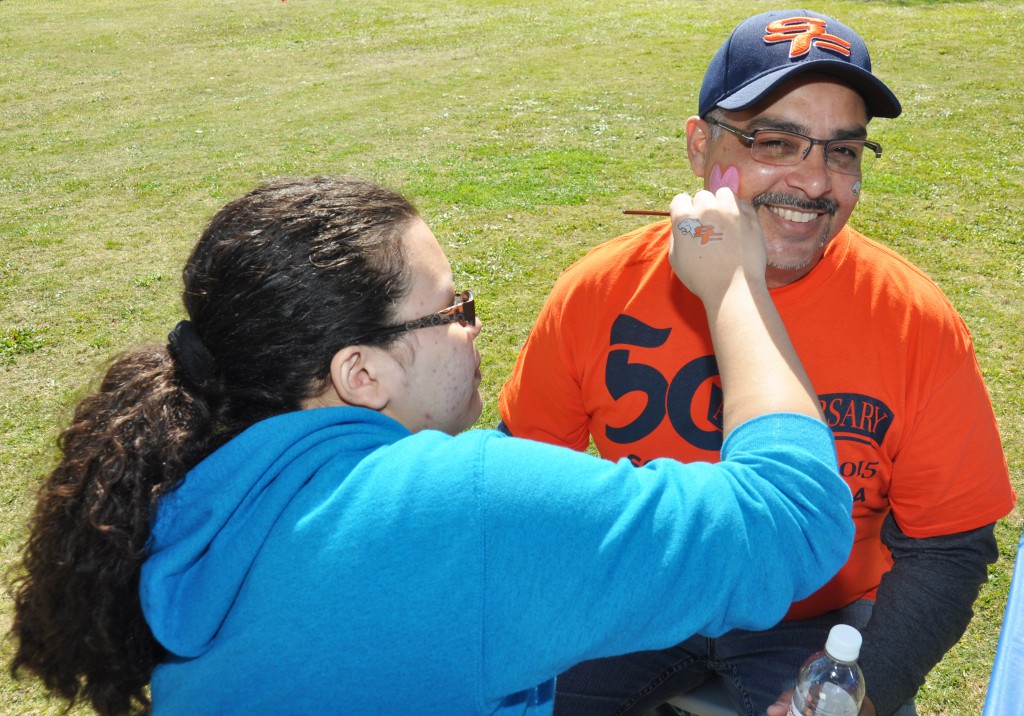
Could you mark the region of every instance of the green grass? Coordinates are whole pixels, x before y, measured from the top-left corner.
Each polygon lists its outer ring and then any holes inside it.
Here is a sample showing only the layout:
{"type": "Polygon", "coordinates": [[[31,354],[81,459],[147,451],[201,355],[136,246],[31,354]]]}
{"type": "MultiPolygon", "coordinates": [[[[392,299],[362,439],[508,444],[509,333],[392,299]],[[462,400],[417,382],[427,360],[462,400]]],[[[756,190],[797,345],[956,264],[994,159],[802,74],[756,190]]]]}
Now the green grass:
{"type": "MultiPolygon", "coordinates": [[[[620,209],[666,206],[673,193],[698,187],[684,157],[682,122],[693,112],[705,63],[734,25],[749,13],[779,5],[737,0],[715,2],[590,0],[500,2],[405,0],[150,0],[146,2],[0,0],[0,427],[0,563],[14,561],[35,485],[53,457],[53,440],[77,397],[110,354],[144,340],[161,340],[180,315],[178,272],[205,219],[222,204],[271,176],[350,172],[388,184],[413,198],[445,246],[460,284],[474,288],[482,306],[486,410],[480,424],[493,425],[497,393],[556,274],[589,247],[640,224],[620,209]]],[[[820,3],[813,6],[858,28],[868,38],[876,69],[900,95],[906,110],[900,120],[877,120],[870,131],[886,150],[854,216],[857,228],[904,253],[939,282],[971,326],[999,420],[1015,487],[1024,489],[1024,315],[1024,143],[1024,70],[1016,43],[1024,27],[1022,2],[877,1],[820,3]]],[[[980,713],[1021,528],[1020,507],[997,527],[1003,559],[993,568],[968,634],[931,675],[917,702],[922,716],[980,713]]],[[[0,677],[0,714],[59,713],[36,684],[0,677]]],[[[0,630],[9,624],[10,603],[0,597],[0,630]]]]}

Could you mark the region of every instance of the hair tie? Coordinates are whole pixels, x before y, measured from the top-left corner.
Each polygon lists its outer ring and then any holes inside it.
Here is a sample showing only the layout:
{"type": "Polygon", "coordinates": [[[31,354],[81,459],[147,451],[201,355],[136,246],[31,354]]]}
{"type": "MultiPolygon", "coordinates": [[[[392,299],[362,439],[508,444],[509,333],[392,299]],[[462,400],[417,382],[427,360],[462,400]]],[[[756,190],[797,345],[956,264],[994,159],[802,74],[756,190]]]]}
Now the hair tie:
{"type": "Polygon", "coordinates": [[[183,370],[185,376],[197,387],[201,387],[212,378],[216,371],[216,363],[214,357],[202,341],[192,322],[188,320],[181,320],[171,331],[168,335],[168,348],[183,370]]]}

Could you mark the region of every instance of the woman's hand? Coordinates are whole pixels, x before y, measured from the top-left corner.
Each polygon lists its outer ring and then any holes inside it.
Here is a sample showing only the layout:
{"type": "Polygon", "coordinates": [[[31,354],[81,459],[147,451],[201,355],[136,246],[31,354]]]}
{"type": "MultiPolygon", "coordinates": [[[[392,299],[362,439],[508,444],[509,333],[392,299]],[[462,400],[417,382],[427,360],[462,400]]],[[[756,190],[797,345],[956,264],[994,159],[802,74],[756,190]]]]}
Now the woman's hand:
{"type": "Polygon", "coordinates": [[[672,231],[669,248],[669,260],[676,274],[686,287],[705,302],[718,300],[738,274],[757,284],[764,284],[766,257],[763,236],[755,210],[747,202],[738,202],[731,190],[723,186],[715,195],[703,189],[692,196],[684,193],[676,196],[670,204],[672,231]]]}

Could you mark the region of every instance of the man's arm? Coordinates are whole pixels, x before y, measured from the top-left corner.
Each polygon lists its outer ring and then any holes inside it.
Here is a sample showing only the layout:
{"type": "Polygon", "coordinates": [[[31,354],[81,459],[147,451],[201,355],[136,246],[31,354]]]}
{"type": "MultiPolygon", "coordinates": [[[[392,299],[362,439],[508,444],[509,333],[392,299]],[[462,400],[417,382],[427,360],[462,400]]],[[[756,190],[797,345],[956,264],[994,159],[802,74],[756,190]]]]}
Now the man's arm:
{"type": "Polygon", "coordinates": [[[865,675],[868,694],[880,716],[891,714],[915,694],[929,672],[962,636],[973,614],[972,606],[987,575],[987,568],[998,556],[993,523],[975,530],[937,537],[913,538],[905,536],[890,512],[886,518],[881,534],[882,540],[893,554],[894,567],[882,578],[872,616],[865,630],[860,662],[865,675]]]}

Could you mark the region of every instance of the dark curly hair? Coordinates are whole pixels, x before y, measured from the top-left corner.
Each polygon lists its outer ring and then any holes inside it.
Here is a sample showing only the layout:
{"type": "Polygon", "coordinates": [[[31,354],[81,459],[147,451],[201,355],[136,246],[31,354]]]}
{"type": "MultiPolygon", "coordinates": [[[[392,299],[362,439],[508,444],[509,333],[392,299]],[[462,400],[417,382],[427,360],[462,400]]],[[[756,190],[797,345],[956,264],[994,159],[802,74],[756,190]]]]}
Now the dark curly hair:
{"type": "MultiPolygon", "coordinates": [[[[402,233],[418,215],[414,207],[398,194],[359,179],[317,177],[272,182],[225,206],[211,220],[185,265],[183,300],[188,316],[186,343],[199,351],[182,349],[172,334],[171,345],[146,345],[115,357],[96,391],[80,403],[58,442],[63,457],[42,485],[22,560],[9,575],[15,610],[12,632],[17,645],[10,672],[29,671],[42,679],[48,689],[71,702],[86,701],[100,714],[149,713],[148,685],[152,671],[165,654],[144,620],[139,597],[139,580],[156,500],[179,484],[187,471],[220,445],[261,419],[298,409],[326,385],[331,357],[341,348],[394,321],[396,306],[410,290],[399,243],[402,233]]],[[[385,347],[396,339],[392,335],[372,341],[385,347]]]]}

